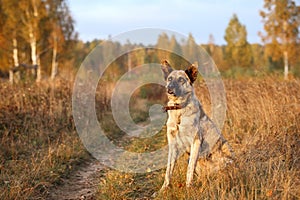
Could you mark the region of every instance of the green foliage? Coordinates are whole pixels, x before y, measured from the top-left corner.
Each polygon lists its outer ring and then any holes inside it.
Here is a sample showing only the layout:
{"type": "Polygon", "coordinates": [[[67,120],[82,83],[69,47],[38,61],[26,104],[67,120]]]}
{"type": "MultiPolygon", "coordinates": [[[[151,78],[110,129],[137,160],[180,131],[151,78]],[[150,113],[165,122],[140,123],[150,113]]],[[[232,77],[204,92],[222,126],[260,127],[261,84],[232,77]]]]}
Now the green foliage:
{"type": "Polygon", "coordinates": [[[252,54],[251,47],[247,41],[247,34],[246,27],[240,23],[238,18],[236,14],[234,14],[229,23],[227,28],[226,29],[224,39],[226,40],[227,44],[225,51],[225,58],[229,65],[237,67],[247,67],[251,66],[252,62],[252,54]]]}

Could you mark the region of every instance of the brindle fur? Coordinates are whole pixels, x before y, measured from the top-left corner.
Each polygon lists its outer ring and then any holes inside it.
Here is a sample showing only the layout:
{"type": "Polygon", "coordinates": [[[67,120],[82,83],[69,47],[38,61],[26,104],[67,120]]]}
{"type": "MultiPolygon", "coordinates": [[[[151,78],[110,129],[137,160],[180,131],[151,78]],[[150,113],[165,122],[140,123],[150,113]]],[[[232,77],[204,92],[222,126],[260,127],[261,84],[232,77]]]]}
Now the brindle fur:
{"type": "Polygon", "coordinates": [[[199,101],[195,94],[193,84],[197,77],[198,72],[196,66],[192,65],[188,67],[185,71],[181,70],[174,70],[166,60],[164,60],[161,65],[163,73],[167,83],[166,87],[168,99],[168,106],[179,104],[183,108],[176,110],[168,110],[167,131],[167,136],[169,147],[168,160],[164,183],[160,191],[162,191],[170,185],[170,181],[176,160],[184,150],[190,154],[187,171],[186,186],[190,187],[192,183],[194,172],[199,173],[203,170],[215,171],[228,163],[232,162],[233,153],[230,146],[222,135],[217,127],[209,117],[205,114],[199,101]]]}

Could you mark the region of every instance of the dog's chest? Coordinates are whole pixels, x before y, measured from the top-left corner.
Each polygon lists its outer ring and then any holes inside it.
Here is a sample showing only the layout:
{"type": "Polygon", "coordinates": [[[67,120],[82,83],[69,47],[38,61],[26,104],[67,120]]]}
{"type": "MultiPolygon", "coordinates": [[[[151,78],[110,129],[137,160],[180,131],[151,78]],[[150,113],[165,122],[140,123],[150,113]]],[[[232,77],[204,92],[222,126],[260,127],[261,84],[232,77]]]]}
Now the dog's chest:
{"type": "Polygon", "coordinates": [[[182,132],[189,132],[193,130],[196,131],[197,128],[199,124],[200,114],[201,116],[201,110],[200,110],[193,105],[189,105],[184,108],[185,109],[176,110],[172,110],[168,111],[168,115],[169,115],[167,124],[170,128],[171,127],[175,128],[176,125],[176,129],[182,132]]]}

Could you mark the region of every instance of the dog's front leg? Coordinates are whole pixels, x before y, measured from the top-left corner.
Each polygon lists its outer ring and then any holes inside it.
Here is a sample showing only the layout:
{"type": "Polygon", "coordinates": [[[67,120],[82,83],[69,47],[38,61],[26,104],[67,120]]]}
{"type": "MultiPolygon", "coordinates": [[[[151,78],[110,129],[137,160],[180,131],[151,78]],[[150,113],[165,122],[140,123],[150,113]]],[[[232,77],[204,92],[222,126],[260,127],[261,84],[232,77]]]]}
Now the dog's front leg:
{"type": "Polygon", "coordinates": [[[162,190],[163,190],[169,186],[172,174],[178,154],[178,151],[177,146],[175,140],[176,139],[172,136],[171,135],[170,140],[168,136],[169,144],[169,148],[168,159],[166,172],[165,177],[164,183],[161,189],[162,190]]]}
{"type": "Polygon", "coordinates": [[[176,126],[174,127],[168,127],[167,134],[168,142],[169,146],[168,157],[167,167],[165,177],[164,183],[161,189],[161,191],[168,187],[170,184],[170,182],[172,174],[178,155],[178,146],[176,140],[176,136],[178,132],[178,130],[176,126]]]}
{"type": "MultiPolygon", "coordinates": [[[[178,146],[177,148],[175,137],[170,133],[172,132],[167,131],[169,147],[168,156],[167,168],[166,170],[165,179],[163,184],[159,192],[160,193],[162,193],[165,189],[169,187],[172,174],[175,164],[176,160],[178,156],[178,146]]],[[[156,191],[152,196],[152,197],[156,197],[158,194],[156,191]]]]}
{"type": "Polygon", "coordinates": [[[195,167],[196,167],[199,154],[200,147],[201,143],[199,137],[196,137],[191,146],[190,155],[190,157],[187,171],[187,175],[186,186],[189,187],[190,187],[192,182],[195,169],[195,167]]]}

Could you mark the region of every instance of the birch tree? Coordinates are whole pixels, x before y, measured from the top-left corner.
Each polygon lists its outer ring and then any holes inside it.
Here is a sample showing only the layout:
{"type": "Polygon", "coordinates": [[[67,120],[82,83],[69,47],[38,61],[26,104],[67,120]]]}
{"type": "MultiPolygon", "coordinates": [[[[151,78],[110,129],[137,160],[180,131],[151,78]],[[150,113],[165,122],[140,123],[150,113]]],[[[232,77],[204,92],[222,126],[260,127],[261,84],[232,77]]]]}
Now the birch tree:
{"type": "Polygon", "coordinates": [[[74,22],[72,18],[67,4],[65,0],[47,0],[46,5],[48,16],[49,27],[51,27],[49,39],[50,46],[52,47],[51,71],[51,79],[53,80],[56,76],[58,72],[58,66],[59,54],[67,50],[70,46],[69,42],[77,37],[74,34],[74,25],[73,27],[74,22]]]}
{"type": "Polygon", "coordinates": [[[44,74],[50,73],[51,78],[54,79],[58,71],[59,63],[68,62],[70,66],[74,55],[72,47],[77,43],[77,35],[74,29],[74,22],[71,16],[68,5],[66,0],[0,0],[0,58],[1,69],[5,71],[10,71],[11,82],[13,82],[13,73],[22,62],[23,69],[33,69],[32,73],[36,76],[36,81],[41,81],[42,69],[44,74]],[[10,66],[10,70],[8,70],[8,66],[10,66]],[[36,70],[33,66],[37,67],[36,70]]]}
{"type": "MultiPolygon", "coordinates": [[[[8,55],[12,61],[9,71],[9,79],[12,84],[14,81],[14,70],[18,68],[19,66],[19,56],[18,43],[19,35],[20,27],[19,29],[20,20],[18,17],[18,13],[19,9],[18,0],[1,0],[2,10],[3,27],[2,31],[3,37],[3,47],[7,52],[8,55]]],[[[17,82],[19,78],[20,80],[20,76],[19,72],[16,72],[17,82]]]]}
{"type": "Polygon", "coordinates": [[[23,27],[23,36],[30,46],[30,52],[31,62],[32,66],[36,66],[36,80],[38,83],[41,79],[41,65],[40,61],[39,52],[40,49],[38,47],[41,36],[41,27],[39,27],[40,23],[42,20],[46,15],[45,3],[43,1],[39,0],[19,0],[19,3],[21,11],[19,14],[22,21],[23,27]]]}
{"type": "Polygon", "coordinates": [[[271,56],[273,60],[283,59],[284,67],[284,78],[287,79],[288,77],[290,60],[296,56],[296,51],[297,43],[299,39],[300,11],[300,7],[296,5],[295,1],[291,0],[264,0],[264,11],[260,11],[260,14],[263,19],[264,25],[265,35],[261,33],[260,34],[262,41],[266,43],[268,48],[266,49],[267,53],[271,56]],[[277,52],[281,53],[279,56],[277,52]]]}

